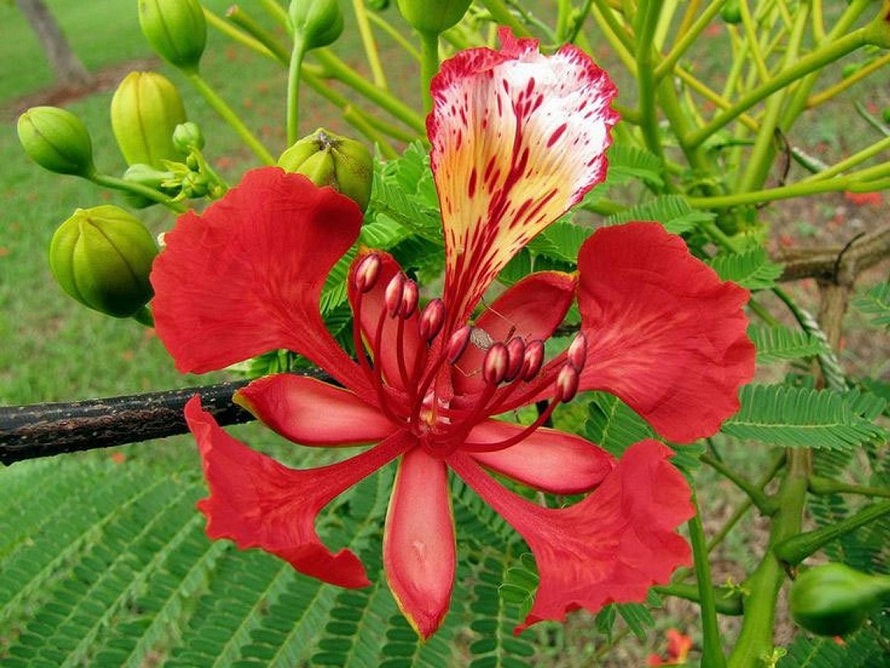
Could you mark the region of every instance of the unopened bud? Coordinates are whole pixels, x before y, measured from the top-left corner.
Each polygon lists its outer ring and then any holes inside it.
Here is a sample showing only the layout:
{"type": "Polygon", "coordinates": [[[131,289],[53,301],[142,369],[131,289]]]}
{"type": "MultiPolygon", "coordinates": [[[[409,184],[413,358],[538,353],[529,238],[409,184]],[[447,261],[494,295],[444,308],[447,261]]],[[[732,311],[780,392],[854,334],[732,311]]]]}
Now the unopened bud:
{"type": "Polygon", "coordinates": [[[121,152],[128,164],[146,164],[159,169],[163,167],[163,160],[174,160],[178,154],[173,142],[173,133],[177,126],[187,120],[182,100],[175,86],[169,79],[158,73],[133,71],[121,81],[111,101],[110,112],[112,129],[121,152]]]}
{"type": "Polygon", "coordinates": [[[511,383],[519,374],[523,367],[525,356],[526,347],[522,337],[514,337],[507,342],[506,346],[509,358],[509,362],[507,372],[504,380],[511,383]]]}
{"type": "Polygon", "coordinates": [[[574,398],[577,393],[579,386],[579,372],[570,364],[566,364],[560,370],[557,376],[555,387],[555,399],[560,402],[567,402],[574,398]]]}
{"type": "Polygon", "coordinates": [[[173,145],[176,150],[183,154],[188,154],[194,150],[200,150],[204,148],[205,140],[200,128],[195,122],[187,121],[177,125],[174,129],[172,136],[173,145]]]}
{"type": "Polygon", "coordinates": [[[465,14],[473,0],[398,0],[397,4],[400,12],[408,23],[415,29],[422,33],[429,33],[438,34],[457,24],[465,14]]]}
{"type": "Polygon", "coordinates": [[[355,288],[361,293],[367,293],[375,286],[379,278],[382,265],[380,258],[376,253],[371,253],[363,258],[357,266],[354,275],[355,288]]]}
{"type": "Polygon", "coordinates": [[[139,0],[138,5],[140,25],[144,36],[156,53],[169,63],[187,72],[196,72],[206,44],[206,20],[199,0],[139,0]]]}
{"type": "Polygon", "coordinates": [[[367,208],[370,197],[373,174],[373,163],[370,152],[363,144],[357,141],[336,135],[320,128],[313,133],[299,140],[281,155],[277,164],[287,171],[303,174],[318,186],[330,186],[354,200],[363,211],[367,208]]]}
{"type": "Polygon", "coordinates": [[[545,349],[543,341],[539,340],[533,340],[526,344],[526,348],[524,356],[521,374],[523,380],[527,382],[532,380],[540,371],[543,365],[545,349]]]}
{"type": "Polygon", "coordinates": [[[471,334],[473,328],[469,325],[465,325],[453,333],[452,332],[445,349],[446,358],[450,364],[454,364],[463,353],[469,343],[471,334]]]}
{"type": "Polygon", "coordinates": [[[403,296],[404,288],[407,278],[400,272],[392,277],[385,290],[384,295],[384,303],[388,313],[391,318],[395,318],[400,312],[403,296]]]}
{"type": "Polygon", "coordinates": [[[289,16],[295,40],[302,40],[302,49],[307,50],[319,48],[330,45],[338,39],[344,30],[344,21],[338,0],[291,0],[289,8],[289,16]]]}
{"type": "Polygon", "coordinates": [[[504,380],[507,374],[509,363],[509,354],[506,346],[500,342],[494,342],[487,351],[482,366],[482,374],[484,381],[490,385],[498,385],[504,380]]]}
{"type": "Polygon", "coordinates": [[[578,333],[570,345],[567,351],[567,362],[574,367],[576,371],[580,373],[586,363],[587,355],[587,345],[586,336],[582,333],[578,333]]]}
{"type": "Polygon", "coordinates": [[[115,317],[128,317],[140,310],[151,298],[153,294],[149,279],[152,262],[158,251],[151,234],[138,219],[116,206],[103,205],[87,209],[79,209],[58,228],[52,239],[50,249],[50,264],[53,275],[64,290],[75,299],[90,308],[115,317]]]}
{"type": "MultiPolygon", "coordinates": [[[[178,192],[178,188],[171,189],[163,186],[175,178],[174,172],[156,169],[146,164],[137,163],[130,166],[123,175],[124,180],[151,188],[168,196],[175,196],[178,192]]],[[[128,203],[135,208],[145,208],[158,202],[139,194],[126,191],[124,195],[128,203]]]]}
{"type": "Polygon", "coordinates": [[[419,292],[416,282],[407,279],[403,287],[401,304],[400,309],[400,313],[403,318],[410,318],[416,310],[419,299],[419,292]]]}
{"type": "Polygon", "coordinates": [[[431,342],[438,334],[444,324],[445,314],[445,308],[444,303],[440,298],[435,298],[428,303],[421,314],[418,324],[418,332],[421,339],[427,342],[431,342]]]}
{"type": "Polygon", "coordinates": [[[81,120],[71,112],[60,108],[48,106],[37,106],[29,109],[18,118],[17,129],[19,140],[27,155],[41,166],[50,171],[63,174],[69,174],[89,178],[95,174],[96,170],[92,159],[92,144],[88,130],[81,120]]]}

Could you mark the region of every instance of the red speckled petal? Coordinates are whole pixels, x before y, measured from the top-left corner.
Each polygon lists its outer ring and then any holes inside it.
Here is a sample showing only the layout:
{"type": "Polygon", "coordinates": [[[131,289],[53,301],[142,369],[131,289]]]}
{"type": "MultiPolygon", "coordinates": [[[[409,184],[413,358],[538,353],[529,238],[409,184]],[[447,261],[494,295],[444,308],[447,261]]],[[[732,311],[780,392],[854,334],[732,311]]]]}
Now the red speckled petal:
{"type": "Polygon", "coordinates": [[[537,40],[515,38],[505,29],[500,30],[501,51],[479,48],[463,51],[442,64],[441,72],[432,81],[433,110],[426,122],[432,144],[431,161],[441,205],[446,248],[445,298],[451,324],[464,321],[488,286],[508,260],[535,235],[579,201],[587,191],[604,179],[606,167],[605,151],[610,143],[610,129],[619,119],[610,106],[616,91],[606,73],[578,48],[568,44],[550,57],[539,53],[537,40]]]}
{"type": "MultiPolygon", "coordinates": [[[[467,453],[480,464],[536,489],[556,494],[575,494],[589,491],[598,485],[614,469],[615,461],[610,454],[581,437],[552,429],[540,428],[518,443],[505,449],[491,452],[467,453]]],[[[474,427],[466,440],[473,443],[494,443],[514,437],[523,430],[523,426],[496,420],[487,420],[474,427]]]]}
{"type": "Polygon", "coordinates": [[[386,521],[383,556],[386,575],[391,590],[401,610],[422,639],[427,639],[437,630],[449,607],[455,572],[455,546],[454,527],[446,467],[442,461],[431,457],[422,448],[415,448],[402,457],[391,498],[386,521]]]}
{"type": "Polygon", "coordinates": [[[152,306],[158,335],[172,355],[179,371],[200,373],[215,370],[271,350],[285,348],[303,354],[345,384],[364,386],[361,373],[328,333],[319,313],[319,294],[332,267],[357,239],[363,215],[354,201],[329,188],[318,188],[302,175],[289,174],[274,166],[247,171],[241,183],[201,214],[190,212],[180,217],[175,228],[165,237],[166,247],[156,260],[150,277],[156,294],[152,306]]]}
{"type": "Polygon", "coordinates": [[[377,446],[341,463],[308,470],[291,469],[251,449],[222,430],[210,414],[202,410],[199,397],[195,397],[186,404],[185,415],[190,429],[198,444],[211,496],[198,502],[198,509],[207,516],[207,536],[213,539],[225,538],[233,540],[242,549],[258,547],[287,561],[299,572],[342,587],[361,587],[369,584],[364,568],[354,553],[345,549],[332,553],[320,540],[315,530],[315,519],[320,510],[338,495],[413,446],[416,440],[405,432],[399,432],[377,446]]]}
{"type": "Polygon", "coordinates": [[[656,428],[660,434],[674,441],[687,442],[716,433],[724,419],[738,411],[738,388],[752,379],[756,352],[746,333],[748,322],[743,310],[749,293],[732,283],[721,281],[713,270],[690,254],[682,240],[655,223],[633,223],[598,230],[584,244],[579,255],[580,280],[578,298],[589,353],[581,377],[581,389],[600,389],[616,394],[656,428]]]}
{"type": "Polygon", "coordinates": [[[686,542],[675,529],[694,515],[689,487],[681,474],[665,460],[672,452],[663,444],[649,440],[630,446],[615,468],[593,492],[577,504],[561,509],[544,508],[510,492],[491,479],[469,456],[459,453],[449,458],[448,463],[471,487],[521,534],[533,552],[540,579],[533,605],[525,621],[516,631],[542,620],[564,620],[567,612],[580,609],[596,612],[609,603],[643,601],[650,585],[667,583],[676,567],[691,563],[691,554],[686,542]]]}
{"type": "Polygon", "coordinates": [[[291,441],[308,446],[347,446],[381,441],[396,431],[398,427],[384,416],[380,409],[366,403],[350,391],[310,378],[293,374],[275,374],[256,380],[235,394],[235,402],[243,406],[267,426],[291,441]]]}

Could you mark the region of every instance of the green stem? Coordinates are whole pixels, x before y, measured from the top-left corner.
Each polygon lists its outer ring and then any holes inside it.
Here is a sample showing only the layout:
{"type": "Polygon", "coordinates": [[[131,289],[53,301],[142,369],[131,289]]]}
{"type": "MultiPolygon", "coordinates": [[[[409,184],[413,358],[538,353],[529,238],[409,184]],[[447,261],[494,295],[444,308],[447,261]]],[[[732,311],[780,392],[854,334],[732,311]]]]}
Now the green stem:
{"type": "Polygon", "coordinates": [[[890,178],[885,178],[863,181],[859,178],[854,178],[855,173],[842,177],[837,177],[829,180],[801,182],[785,186],[757,191],[710,197],[687,197],[687,202],[692,208],[701,209],[718,209],[746,205],[752,205],[786,199],[801,197],[828,192],[850,191],[855,192],[871,192],[890,187],[890,178]]]}
{"type": "MultiPolygon", "coordinates": [[[[250,35],[243,30],[237,28],[204,7],[203,10],[207,23],[237,43],[259,54],[274,60],[279,59],[277,54],[273,53],[270,49],[254,37],[250,35]]],[[[286,49],[285,54],[284,62],[287,61],[286,49]]]]}
{"type": "Polygon", "coordinates": [[[326,47],[311,51],[313,55],[325,69],[327,74],[353,89],[416,131],[424,135],[426,130],[424,118],[410,107],[388,92],[375,86],[351,68],[326,47]]]}
{"type": "Polygon", "coordinates": [[[830,542],[874,521],[890,513],[890,499],[862,508],[852,515],[844,519],[816,530],[792,536],[775,545],[774,550],[776,556],[788,565],[795,566],[830,542]]]}
{"type": "Polygon", "coordinates": [[[405,37],[386,21],[375,13],[373,12],[367,14],[368,20],[387,34],[394,42],[400,46],[409,54],[412,59],[419,61],[420,56],[418,51],[414,47],[405,37]]]}
{"type": "Polygon", "coordinates": [[[890,498],[890,487],[879,487],[863,486],[846,483],[830,478],[814,475],[809,478],[809,489],[811,493],[818,495],[841,494],[853,494],[869,496],[885,497],[890,498]]]}
{"type": "Polygon", "coordinates": [[[438,70],[439,66],[439,32],[434,32],[419,31],[421,42],[420,60],[421,68],[421,92],[424,110],[428,113],[432,110],[433,102],[431,94],[431,80],[438,70]]]}
{"type": "Polygon", "coordinates": [[[95,173],[88,179],[98,185],[139,195],[163,205],[177,213],[184,213],[188,208],[183,204],[172,199],[166,195],[150,187],[113,176],[97,173],[95,173]]]}
{"type": "MultiPolygon", "coordinates": [[[[238,5],[233,5],[226,12],[226,17],[232,22],[256,40],[272,53],[275,57],[284,62],[289,61],[289,54],[286,46],[279,41],[274,35],[248,14],[238,5]]],[[[205,15],[208,13],[205,9],[205,15]]]]}
{"type": "MultiPolygon", "coordinates": [[[[712,595],[717,614],[731,616],[740,616],[743,612],[742,599],[740,593],[725,587],[718,587],[713,589],[712,595]]],[[[686,583],[673,583],[669,585],[651,587],[658,594],[680,598],[698,603],[702,600],[698,586],[686,583]]]]}
{"type": "Polygon", "coordinates": [[[732,482],[748,496],[756,508],[764,515],[769,516],[775,512],[775,507],[773,502],[754,484],[745,479],[739,474],[711,455],[706,453],[701,455],[700,460],[713,468],[722,475],[732,482]]]}
{"type": "Polygon", "coordinates": [[[494,20],[497,24],[509,27],[517,36],[524,37],[530,37],[531,33],[516,17],[502,0],[480,0],[480,2],[489,12],[494,20]]]}
{"type": "Polygon", "coordinates": [[[275,160],[265,147],[251,132],[232,109],[228,105],[203,78],[198,71],[184,72],[189,80],[208,103],[235,131],[261,161],[269,166],[275,164],[275,160]]]}
{"type": "Polygon", "coordinates": [[[387,88],[387,80],[380,59],[373,33],[371,29],[367,10],[363,0],[353,0],[353,8],[357,25],[365,51],[367,61],[372,73],[374,84],[385,89],[387,88]]]}
{"type": "Polygon", "coordinates": [[[350,105],[345,108],[343,112],[344,119],[356,128],[377,145],[383,157],[389,160],[393,160],[398,158],[399,154],[379,131],[369,122],[368,117],[364,115],[361,111],[350,105]]]}
{"type": "Polygon", "coordinates": [[[653,58],[654,45],[653,41],[660,14],[661,3],[654,0],[649,0],[641,6],[642,16],[636,42],[635,56],[637,75],[640,116],[640,127],[648,150],[663,159],[663,148],[658,125],[656,102],[656,86],[654,77],[653,58]]]}
{"type": "Polygon", "coordinates": [[[694,566],[700,599],[700,605],[703,637],[702,664],[714,668],[725,668],[726,662],[721,648],[720,633],[717,621],[717,608],[711,576],[707,549],[697,496],[693,489],[692,501],[696,511],[695,515],[689,520],[688,526],[694,559],[694,566]]]}
{"type": "Polygon", "coordinates": [[[825,47],[811,53],[784,69],[773,78],[746,94],[729,109],[716,115],[712,121],[685,139],[686,143],[692,146],[697,146],[740,115],[773,93],[807,74],[815,71],[870,42],[870,32],[865,28],[861,28],[842,37],[825,47]]]}
{"type": "Polygon", "coordinates": [[[807,481],[811,466],[811,451],[804,449],[790,449],[787,454],[787,470],[777,497],[777,510],[772,519],[768,549],[757,567],[745,583],[749,593],[744,603],[745,612],[741,629],[728,663],[729,668],[759,668],[763,658],[772,654],[777,596],[785,578],[785,573],[779,560],[771,548],[800,532],[807,489],[807,481]]]}
{"type": "Polygon", "coordinates": [[[306,52],[304,38],[295,32],[293,47],[289,63],[287,93],[286,122],[287,145],[292,146],[297,140],[299,136],[299,115],[300,83],[303,58],[306,52]]]}
{"type": "Polygon", "coordinates": [[[830,167],[813,175],[800,180],[799,183],[803,183],[819,181],[838,175],[882,152],[890,147],[890,137],[887,137],[882,140],[878,141],[830,167]]]}

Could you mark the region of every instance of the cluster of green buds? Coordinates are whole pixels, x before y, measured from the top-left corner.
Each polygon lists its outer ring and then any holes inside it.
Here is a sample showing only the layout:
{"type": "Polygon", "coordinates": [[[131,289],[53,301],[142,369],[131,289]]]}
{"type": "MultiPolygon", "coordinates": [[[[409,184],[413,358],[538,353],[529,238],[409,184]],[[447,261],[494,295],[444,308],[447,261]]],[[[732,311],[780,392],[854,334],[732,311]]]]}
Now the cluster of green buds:
{"type": "Polygon", "coordinates": [[[373,162],[369,151],[363,144],[355,140],[340,136],[320,128],[298,141],[281,155],[277,164],[287,171],[304,174],[318,186],[330,186],[354,200],[364,212],[370,199],[373,172],[373,162]]]}
{"type": "Polygon", "coordinates": [[[58,228],[51,241],[49,257],[51,270],[58,283],[70,296],[87,307],[115,317],[135,317],[143,321],[148,321],[146,305],[153,295],[148,278],[153,260],[159,251],[151,234],[139,220],[121,208],[111,205],[103,205],[87,209],[79,209],[58,228]]]}

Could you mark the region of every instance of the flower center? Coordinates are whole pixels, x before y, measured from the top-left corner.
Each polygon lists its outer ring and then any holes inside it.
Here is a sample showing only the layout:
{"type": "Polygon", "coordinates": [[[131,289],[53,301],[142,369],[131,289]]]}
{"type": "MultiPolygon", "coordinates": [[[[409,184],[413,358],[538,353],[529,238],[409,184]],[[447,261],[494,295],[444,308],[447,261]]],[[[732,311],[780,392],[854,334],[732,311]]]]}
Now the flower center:
{"type": "Polygon", "coordinates": [[[431,455],[443,458],[459,449],[467,451],[493,451],[509,447],[521,441],[544,424],[559,403],[570,401],[577,392],[580,374],[586,358],[586,337],[579,333],[567,351],[548,363],[544,364],[544,341],[513,336],[506,341],[494,341],[486,331],[468,324],[450,332],[443,330],[447,308],[441,299],[433,299],[418,313],[418,287],[401,272],[391,278],[384,291],[383,307],[366,344],[361,330],[363,297],[375,287],[379,279],[382,263],[378,254],[371,253],[360,262],[352,276],[357,294],[354,307],[353,339],[360,365],[376,391],[379,408],[393,421],[407,426],[431,455]],[[529,403],[536,398],[548,394],[552,397],[535,421],[510,438],[487,441],[472,434],[474,428],[490,417],[529,403]],[[455,374],[481,377],[482,383],[474,383],[475,391],[468,393],[455,392],[452,381],[455,374]],[[465,369],[458,363],[470,346],[485,352],[477,369],[465,369]],[[393,357],[384,374],[383,354],[393,357]],[[395,320],[395,339],[386,324],[395,320]]]}

